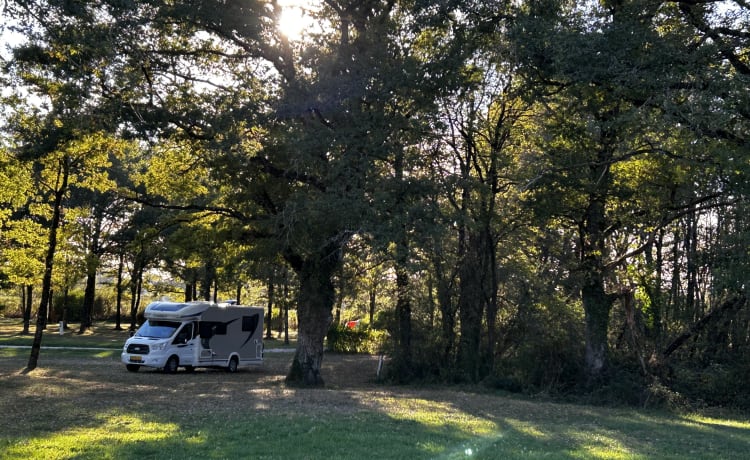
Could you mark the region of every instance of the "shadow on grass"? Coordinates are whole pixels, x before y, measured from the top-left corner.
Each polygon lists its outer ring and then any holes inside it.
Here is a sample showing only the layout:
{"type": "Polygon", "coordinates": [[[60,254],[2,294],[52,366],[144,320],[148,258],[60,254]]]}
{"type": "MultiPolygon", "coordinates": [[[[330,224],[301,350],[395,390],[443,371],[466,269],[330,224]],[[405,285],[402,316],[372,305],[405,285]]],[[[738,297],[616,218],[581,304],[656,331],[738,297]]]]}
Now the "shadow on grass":
{"type": "Polygon", "coordinates": [[[72,358],[50,359],[42,368],[23,376],[18,373],[23,360],[0,358],[0,429],[0,458],[140,459],[145,458],[274,458],[379,459],[466,458],[489,459],[506,458],[744,458],[750,446],[750,427],[747,423],[655,413],[522,400],[489,394],[439,388],[390,387],[361,383],[347,386],[343,374],[369,372],[373,362],[357,367],[359,360],[353,356],[330,357],[326,374],[332,386],[322,389],[302,389],[285,387],[283,380],[291,355],[270,355],[262,368],[244,368],[235,375],[212,369],[172,375],[152,370],[129,374],[119,362],[72,358]]]}

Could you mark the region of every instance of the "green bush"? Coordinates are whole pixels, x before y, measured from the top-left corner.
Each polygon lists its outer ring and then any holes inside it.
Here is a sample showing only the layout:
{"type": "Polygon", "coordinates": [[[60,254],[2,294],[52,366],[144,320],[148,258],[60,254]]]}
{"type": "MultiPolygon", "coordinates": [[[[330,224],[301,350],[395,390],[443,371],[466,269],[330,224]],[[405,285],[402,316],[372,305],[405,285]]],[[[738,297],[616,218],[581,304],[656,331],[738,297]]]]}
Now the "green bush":
{"type": "Polygon", "coordinates": [[[737,356],[731,363],[721,362],[712,362],[705,366],[690,365],[690,363],[681,363],[673,365],[670,386],[675,391],[689,399],[695,405],[703,405],[731,407],[743,410],[750,410],[750,392],[747,383],[750,378],[750,359],[746,356],[737,356]]]}
{"type": "Polygon", "coordinates": [[[510,327],[498,331],[498,336],[504,337],[504,341],[509,344],[495,360],[495,367],[485,381],[488,385],[508,391],[521,391],[533,393],[565,394],[581,384],[584,341],[582,325],[582,311],[579,306],[572,307],[557,299],[551,299],[546,303],[529,303],[519,312],[517,321],[509,323],[510,327]]]}
{"type": "Polygon", "coordinates": [[[354,328],[349,328],[344,325],[335,324],[330,327],[326,338],[328,351],[346,353],[363,353],[376,354],[381,352],[386,335],[385,331],[374,329],[364,326],[358,326],[354,328]]]}
{"type": "Polygon", "coordinates": [[[69,322],[81,322],[84,295],[83,291],[74,291],[67,294],[68,295],[55,294],[53,297],[53,305],[54,315],[57,321],[63,320],[64,319],[69,322]],[[66,318],[62,318],[64,314],[66,318]]]}

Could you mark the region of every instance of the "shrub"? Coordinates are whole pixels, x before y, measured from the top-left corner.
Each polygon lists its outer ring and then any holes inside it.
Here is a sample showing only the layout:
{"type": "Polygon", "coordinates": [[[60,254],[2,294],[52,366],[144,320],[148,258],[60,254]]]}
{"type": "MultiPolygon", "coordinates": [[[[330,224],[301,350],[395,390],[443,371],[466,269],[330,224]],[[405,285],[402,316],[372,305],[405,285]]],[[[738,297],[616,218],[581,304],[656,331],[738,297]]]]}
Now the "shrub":
{"type": "Polygon", "coordinates": [[[383,343],[386,335],[385,331],[374,329],[364,326],[358,326],[354,328],[349,328],[343,325],[334,324],[330,328],[326,338],[328,351],[347,353],[363,353],[376,354],[382,351],[383,343]]]}
{"type": "Polygon", "coordinates": [[[67,295],[55,294],[53,297],[53,308],[55,316],[58,320],[63,320],[64,315],[67,322],[80,322],[82,314],[83,303],[84,295],[83,291],[71,291],[67,295]]]}
{"type": "Polygon", "coordinates": [[[705,405],[731,407],[743,410],[750,410],[750,389],[748,389],[747,382],[750,377],[750,358],[743,356],[738,356],[732,363],[712,362],[705,366],[699,366],[689,363],[681,363],[673,365],[670,385],[673,390],[683,395],[695,405],[705,405]]]}

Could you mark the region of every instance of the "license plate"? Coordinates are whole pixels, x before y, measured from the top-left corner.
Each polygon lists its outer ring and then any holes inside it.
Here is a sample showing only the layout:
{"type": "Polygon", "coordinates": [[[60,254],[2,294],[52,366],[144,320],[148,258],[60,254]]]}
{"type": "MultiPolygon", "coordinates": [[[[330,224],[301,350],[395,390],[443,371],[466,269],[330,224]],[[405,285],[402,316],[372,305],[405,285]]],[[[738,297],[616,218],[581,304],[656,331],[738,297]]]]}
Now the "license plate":
{"type": "Polygon", "coordinates": [[[142,362],[142,357],[140,356],[130,356],[129,360],[132,362],[142,362]]]}

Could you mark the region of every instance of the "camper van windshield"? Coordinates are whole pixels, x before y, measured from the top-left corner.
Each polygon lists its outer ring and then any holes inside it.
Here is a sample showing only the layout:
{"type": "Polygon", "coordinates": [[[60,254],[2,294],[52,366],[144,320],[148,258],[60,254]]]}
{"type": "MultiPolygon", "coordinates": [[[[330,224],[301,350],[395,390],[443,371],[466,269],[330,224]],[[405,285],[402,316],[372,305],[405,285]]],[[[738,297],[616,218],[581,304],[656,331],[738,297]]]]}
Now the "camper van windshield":
{"type": "Polygon", "coordinates": [[[135,335],[139,337],[158,338],[167,338],[171,336],[181,323],[172,321],[163,321],[147,320],[138,330],[135,335]]]}

